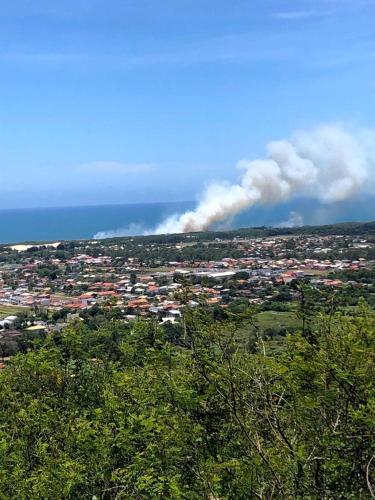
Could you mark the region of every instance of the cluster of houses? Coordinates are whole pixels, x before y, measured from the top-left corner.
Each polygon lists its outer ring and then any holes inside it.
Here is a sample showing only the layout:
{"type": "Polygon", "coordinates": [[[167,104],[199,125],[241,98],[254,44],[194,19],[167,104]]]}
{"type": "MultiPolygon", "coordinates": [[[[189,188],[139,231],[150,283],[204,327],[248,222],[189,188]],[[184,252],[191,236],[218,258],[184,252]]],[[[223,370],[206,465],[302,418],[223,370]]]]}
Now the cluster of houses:
{"type": "MultiPolygon", "coordinates": [[[[296,279],[309,278],[317,286],[339,287],[343,285],[342,281],[329,278],[328,273],[340,270],[357,270],[371,266],[375,263],[362,257],[354,259],[326,257],[335,250],[338,257],[342,248],[368,249],[373,247],[373,243],[364,239],[353,239],[336,236],[315,237],[309,236],[302,238],[265,238],[231,241],[243,256],[237,258],[227,257],[217,260],[186,260],[163,262],[162,268],[154,269],[135,257],[120,259],[121,249],[116,243],[113,247],[102,245],[100,254],[92,255],[88,250],[90,243],[84,243],[65,259],[57,256],[55,247],[43,257],[34,257],[26,252],[19,252],[19,257],[13,262],[0,266],[0,306],[38,313],[65,310],[74,315],[95,306],[115,308],[121,311],[126,321],[139,316],[157,316],[161,322],[177,322],[186,303],[193,307],[202,303],[226,308],[235,298],[245,298],[251,303],[259,303],[278,293],[278,287],[288,285],[296,279]]],[[[15,315],[0,317],[0,329],[9,327],[15,320],[15,315]]],[[[174,248],[178,250],[182,247],[176,244],[174,248]]]]}

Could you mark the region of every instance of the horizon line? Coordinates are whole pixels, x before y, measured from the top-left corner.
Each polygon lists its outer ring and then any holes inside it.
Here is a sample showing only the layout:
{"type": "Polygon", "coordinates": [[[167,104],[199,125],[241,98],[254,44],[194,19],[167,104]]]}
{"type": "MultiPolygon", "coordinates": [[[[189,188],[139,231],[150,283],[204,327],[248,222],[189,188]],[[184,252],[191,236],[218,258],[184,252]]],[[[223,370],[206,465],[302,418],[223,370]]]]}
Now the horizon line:
{"type": "Polygon", "coordinates": [[[95,204],[73,205],[53,205],[34,207],[0,207],[0,211],[33,210],[58,209],[69,209],[84,208],[107,207],[132,206],[137,205],[162,205],[166,204],[173,205],[171,204],[193,203],[197,202],[193,200],[182,200],[180,201],[149,201],[139,202],[117,203],[99,203],[95,204]]]}

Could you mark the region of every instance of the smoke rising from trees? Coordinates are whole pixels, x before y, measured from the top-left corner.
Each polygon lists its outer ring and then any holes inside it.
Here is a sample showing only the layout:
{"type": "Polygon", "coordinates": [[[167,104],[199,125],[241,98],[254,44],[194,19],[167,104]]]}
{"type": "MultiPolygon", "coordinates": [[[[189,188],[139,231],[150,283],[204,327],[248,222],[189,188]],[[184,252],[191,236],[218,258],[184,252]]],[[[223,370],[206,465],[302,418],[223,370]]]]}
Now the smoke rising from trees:
{"type": "Polygon", "coordinates": [[[369,130],[361,129],[353,133],[346,130],[342,125],[321,125],[308,131],[302,130],[295,132],[290,139],[270,142],[267,146],[265,158],[252,160],[243,159],[237,165],[243,172],[239,184],[220,183],[214,182],[209,185],[195,209],[181,214],[173,215],[160,224],[153,232],[158,234],[190,232],[207,230],[219,223],[231,218],[255,204],[273,204],[286,201],[296,196],[305,196],[317,199],[324,203],[331,203],[345,200],[362,192],[367,192],[373,188],[375,161],[375,133],[369,130]]]}

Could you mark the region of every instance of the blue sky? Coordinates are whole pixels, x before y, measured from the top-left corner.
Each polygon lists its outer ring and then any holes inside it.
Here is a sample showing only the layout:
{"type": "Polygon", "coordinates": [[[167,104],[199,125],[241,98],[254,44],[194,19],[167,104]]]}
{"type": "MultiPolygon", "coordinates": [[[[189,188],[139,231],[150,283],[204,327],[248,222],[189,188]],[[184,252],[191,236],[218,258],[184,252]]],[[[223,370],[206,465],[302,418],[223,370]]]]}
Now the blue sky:
{"type": "Polygon", "coordinates": [[[306,128],[324,122],[340,121],[370,127],[375,126],[375,0],[231,0],[105,0],[44,0],[2,0],[0,11],[0,207],[54,206],[194,199],[209,180],[234,180],[238,174],[235,168],[238,159],[261,155],[268,140],[286,137],[296,128],[306,128]]]}

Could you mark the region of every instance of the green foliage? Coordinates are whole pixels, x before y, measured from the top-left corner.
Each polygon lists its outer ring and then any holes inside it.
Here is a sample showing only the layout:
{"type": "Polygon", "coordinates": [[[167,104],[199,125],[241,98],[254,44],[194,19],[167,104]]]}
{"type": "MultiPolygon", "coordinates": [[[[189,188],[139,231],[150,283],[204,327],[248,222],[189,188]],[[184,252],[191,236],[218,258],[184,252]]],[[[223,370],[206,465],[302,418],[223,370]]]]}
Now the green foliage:
{"type": "Polygon", "coordinates": [[[313,312],[315,321],[309,321],[309,335],[295,333],[285,338],[283,350],[275,354],[270,343],[259,339],[250,351],[238,331],[249,324],[251,310],[235,316],[230,312],[218,321],[203,308],[186,311],[180,328],[163,328],[155,321],[138,321],[130,328],[119,322],[110,322],[93,331],[77,322],[58,335],[48,336],[40,347],[13,358],[9,366],[0,373],[0,498],[31,499],[122,498],[159,499],[340,498],[371,498],[371,458],[374,452],[375,313],[362,300],[354,315],[313,312]]]}
{"type": "Polygon", "coordinates": [[[148,243],[155,243],[159,245],[168,244],[173,244],[183,242],[197,242],[213,240],[218,238],[223,240],[235,238],[255,238],[271,236],[290,235],[352,235],[375,234],[375,222],[367,222],[363,223],[351,222],[319,226],[305,226],[297,228],[256,227],[239,229],[226,231],[209,231],[194,233],[157,235],[110,239],[105,241],[109,242],[130,241],[148,243]]]}

